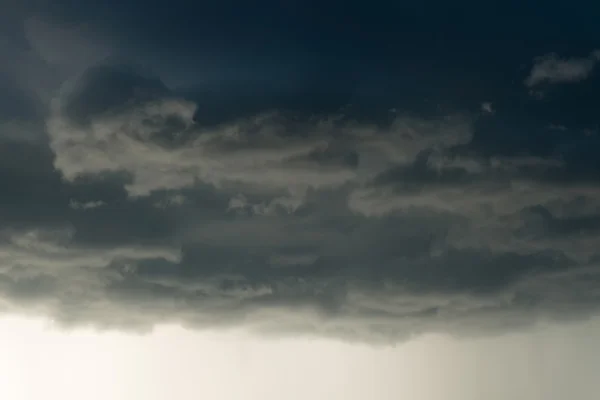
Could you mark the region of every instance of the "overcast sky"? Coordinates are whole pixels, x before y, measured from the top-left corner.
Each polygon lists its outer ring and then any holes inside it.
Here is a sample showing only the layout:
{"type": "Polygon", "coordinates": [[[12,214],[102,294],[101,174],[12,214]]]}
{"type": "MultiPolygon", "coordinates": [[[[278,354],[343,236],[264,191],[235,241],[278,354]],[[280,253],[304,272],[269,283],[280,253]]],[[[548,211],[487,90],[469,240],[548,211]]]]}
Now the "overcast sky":
{"type": "Polygon", "coordinates": [[[326,2],[320,5],[297,0],[250,2],[133,1],[0,0],[0,309],[3,316],[1,369],[16,375],[0,388],[2,399],[78,399],[95,384],[108,391],[98,398],[331,399],[365,398],[464,399],[595,399],[600,392],[590,371],[600,369],[600,356],[594,348],[600,305],[600,31],[598,7],[513,0],[497,5],[478,2],[326,2]],[[198,386],[191,369],[211,385],[198,386]]]}

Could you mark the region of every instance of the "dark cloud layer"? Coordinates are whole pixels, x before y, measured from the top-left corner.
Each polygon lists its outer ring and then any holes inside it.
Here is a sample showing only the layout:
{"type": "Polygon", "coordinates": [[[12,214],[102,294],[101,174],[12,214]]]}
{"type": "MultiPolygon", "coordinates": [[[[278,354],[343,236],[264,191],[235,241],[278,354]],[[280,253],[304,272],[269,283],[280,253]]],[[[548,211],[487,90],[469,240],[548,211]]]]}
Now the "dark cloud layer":
{"type": "MultiPolygon", "coordinates": [[[[267,332],[310,333],[365,340],[397,340],[428,331],[471,333],[495,332],[527,326],[541,317],[564,320],[594,315],[600,307],[600,176],[598,127],[594,44],[583,40],[565,54],[560,41],[520,29],[529,46],[492,39],[476,60],[469,51],[482,44],[453,27],[441,46],[433,44],[416,23],[406,25],[421,36],[413,44],[392,29],[385,35],[370,28],[354,49],[350,44],[360,32],[345,27],[347,38],[339,37],[332,21],[322,21],[294,1],[262,15],[257,9],[246,10],[255,22],[237,20],[219,8],[198,11],[196,23],[186,22],[175,4],[166,15],[148,9],[148,19],[132,25],[128,2],[115,8],[49,6],[41,2],[18,12],[22,24],[5,46],[13,56],[0,75],[0,174],[0,305],[5,312],[46,314],[64,323],[146,329],[160,322],[175,321],[199,327],[243,326],[267,332]],[[318,45],[297,28],[310,19],[321,40],[318,45]],[[218,29],[216,21],[231,29],[220,40],[207,38],[218,29]],[[259,29],[262,18],[280,17],[272,28],[259,29]],[[287,50],[270,63],[267,56],[282,48],[287,50]],[[105,17],[113,15],[110,35],[105,17]],[[154,22],[161,19],[169,22],[160,29],[154,22]]],[[[355,19],[372,28],[383,14],[344,9],[340,19],[355,19]]],[[[380,27],[391,29],[392,17],[380,19],[380,27]]],[[[464,26],[466,30],[480,26],[481,17],[464,26]]],[[[575,38],[584,24],[568,30],[575,38]]],[[[428,26],[441,20],[436,13],[428,26]]]]}

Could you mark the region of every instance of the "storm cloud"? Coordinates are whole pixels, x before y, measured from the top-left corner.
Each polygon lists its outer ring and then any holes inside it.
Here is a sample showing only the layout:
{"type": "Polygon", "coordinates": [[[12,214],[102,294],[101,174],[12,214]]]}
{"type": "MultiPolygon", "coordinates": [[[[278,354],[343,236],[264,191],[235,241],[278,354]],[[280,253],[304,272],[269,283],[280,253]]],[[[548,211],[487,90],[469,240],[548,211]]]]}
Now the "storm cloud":
{"type": "MultiPolygon", "coordinates": [[[[522,86],[585,80],[595,66],[597,51],[588,58],[565,60],[549,55],[515,78],[519,85],[489,84],[483,94],[467,85],[458,92],[453,85],[465,78],[457,60],[446,60],[441,71],[414,49],[415,65],[404,65],[396,77],[390,70],[362,64],[342,46],[335,55],[353,68],[333,62],[316,73],[310,55],[293,64],[283,54],[274,70],[249,67],[226,52],[216,58],[207,49],[204,65],[192,68],[209,81],[192,82],[193,74],[176,67],[190,44],[181,38],[181,52],[157,61],[136,38],[148,33],[145,25],[134,26],[121,42],[96,38],[108,28],[95,18],[64,30],[36,15],[23,18],[22,39],[11,44],[15,65],[28,65],[45,90],[34,91],[14,67],[2,72],[1,85],[12,89],[0,115],[0,260],[0,306],[3,311],[47,315],[64,324],[144,330],[162,322],[177,322],[198,328],[244,326],[264,333],[309,334],[372,341],[398,341],[424,332],[493,333],[525,327],[540,319],[564,320],[586,318],[600,311],[600,164],[597,157],[600,144],[592,119],[579,118],[586,108],[563,107],[560,113],[544,114],[522,86]],[[235,76],[246,77],[245,84],[221,84],[235,76]],[[585,127],[568,124],[575,119],[589,123],[585,127]],[[70,36],[69,46],[56,45],[70,36]],[[121,56],[128,48],[131,61],[121,56]]],[[[256,63],[277,49],[277,42],[267,42],[256,63]]],[[[253,25],[247,35],[258,38],[271,35],[253,25]]],[[[324,38],[336,38],[329,26],[318,25],[324,38]]],[[[503,74],[484,64],[480,69],[495,77],[503,74]]],[[[373,58],[384,57],[384,48],[373,48],[373,58]]],[[[572,103],[578,101],[558,96],[551,101],[572,103]]],[[[379,39],[373,30],[366,39],[379,39]]],[[[102,17],[109,10],[93,10],[102,17]]],[[[401,65],[397,58],[385,65],[401,65]]]]}

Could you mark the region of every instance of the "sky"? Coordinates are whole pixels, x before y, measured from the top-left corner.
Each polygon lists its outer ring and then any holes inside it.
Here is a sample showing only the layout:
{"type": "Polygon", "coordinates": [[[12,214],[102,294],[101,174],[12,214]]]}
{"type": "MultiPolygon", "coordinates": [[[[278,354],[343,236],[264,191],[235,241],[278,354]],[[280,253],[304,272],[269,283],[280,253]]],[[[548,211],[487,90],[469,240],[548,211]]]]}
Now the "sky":
{"type": "Polygon", "coordinates": [[[600,357],[593,344],[600,325],[600,127],[597,111],[600,104],[600,8],[589,4],[505,0],[497,5],[475,2],[326,2],[320,5],[300,0],[244,2],[132,1],[0,0],[0,305],[2,349],[0,368],[8,383],[0,386],[1,399],[71,399],[98,385],[97,398],[213,398],[217,399],[348,398],[480,399],[592,399],[600,393],[590,371],[600,369],[600,357]]]}

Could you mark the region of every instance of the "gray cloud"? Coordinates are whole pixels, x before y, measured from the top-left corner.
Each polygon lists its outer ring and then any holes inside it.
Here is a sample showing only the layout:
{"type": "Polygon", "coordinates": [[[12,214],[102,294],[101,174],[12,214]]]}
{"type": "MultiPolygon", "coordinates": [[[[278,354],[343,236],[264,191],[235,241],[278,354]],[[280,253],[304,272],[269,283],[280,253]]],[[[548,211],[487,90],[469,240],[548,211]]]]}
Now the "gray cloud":
{"type": "Polygon", "coordinates": [[[158,322],[175,321],[198,327],[243,325],[265,332],[317,334],[372,341],[395,341],[428,331],[493,332],[525,326],[538,318],[586,317],[598,309],[600,208],[594,136],[568,140],[551,155],[513,154],[485,154],[475,146],[475,116],[463,114],[421,116],[399,112],[391,120],[367,122],[344,115],[304,115],[275,110],[210,126],[197,117],[197,104],[173,92],[156,77],[132,66],[104,63],[91,68],[62,87],[45,119],[48,141],[16,141],[13,135],[1,134],[0,181],[8,189],[0,197],[4,225],[0,233],[0,296],[3,309],[28,313],[43,313],[67,324],[86,323],[132,329],[146,329],[158,322]]]}
{"type": "Polygon", "coordinates": [[[302,121],[273,112],[233,121],[210,129],[203,128],[194,122],[196,104],[173,95],[159,80],[145,77],[128,67],[116,65],[103,65],[91,69],[56,101],[48,124],[51,146],[56,156],[54,165],[69,181],[83,175],[111,171],[122,171],[131,174],[132,182],[126,187],[131,195],[145,195],[155,190],[188,188],[197,180],[217,185],[229,182],[241,182],[268,189],[286,189],[297,193],[308,187],[334,187],[356,179],[382,163],[412,158],[421,150],[432,147],[445,147],[469,141],[469,122],[466,118],[453,117],[427,121],[401,116],[388,126],[367,125],[333,118],[302,121]],[[361,160],[358,150],[366,157],[361,160]]]}
{"type": "Polygon", "coordinates": [[[479,158],[447,158],[434,153],[423,153],[414,163],[399,165],[376,176],[369,185],[356,190],[350,196],[350,207],[360,213],[373,216],[382,216],[400,210],[406,212],[422,208],[462,216],[468,221],[464,226],[456,225],[446,237],[446,243],[456,247],[491,249],[501,252],[513,251],[523,254],[557,250],[571,258],[586,262],[597,253],[595,243],[600,239],[592,225],[600,206],[600,190],[596,181],[569,177],[569,166],[559,158],[520,157],[483,159],[479,158]]]}
{"type": "Polygon", "coordinates": [[[531,70],[529,75],[524,82],[527,87],[531,88],[543,83],[548,83],[552,84],[559,83],[578,82],[584,80],[589,76],[600,59],[600,50],[593,50],[588,57],[561,59],[557,54],[552,53],[536,58],[535,62],[531,70]]]}
{"type": "Polygon", "coordinates": [[[481,105],[481,111],[485,113],[493,114],[494,113],[493,104],[490,102],[483,102],[481,105]]]}
{"type": "Polygon", "coordinates": [[[94,201],[86,202],[82,203],[75,200],[71,200],[69,204],[70,207],[77,209],[90,209],[98,207],[105,205],[106,204],[102,201],[94,201]]]}

